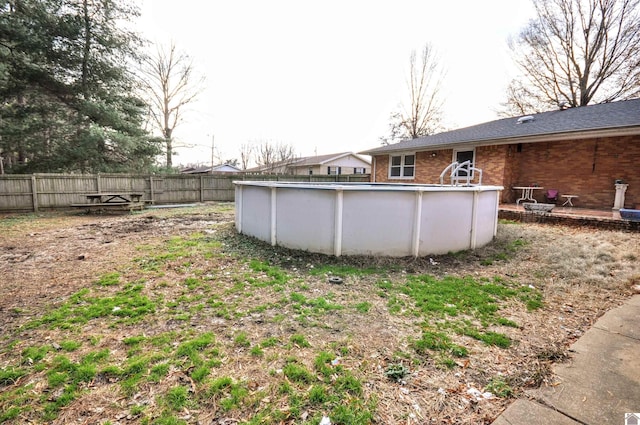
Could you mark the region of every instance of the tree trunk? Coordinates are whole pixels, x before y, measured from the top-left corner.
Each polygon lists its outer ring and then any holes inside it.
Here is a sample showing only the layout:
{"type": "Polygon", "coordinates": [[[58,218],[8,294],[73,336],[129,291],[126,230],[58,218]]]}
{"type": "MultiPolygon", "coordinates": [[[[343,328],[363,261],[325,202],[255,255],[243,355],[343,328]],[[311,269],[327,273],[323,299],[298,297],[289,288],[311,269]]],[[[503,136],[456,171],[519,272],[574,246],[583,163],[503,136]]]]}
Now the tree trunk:
{"type": "Polygon", "coordinates": [[[172,141],[171,137],[167,137],[169,138],[165,138],[166,150],[166,165],[167,169],[171,169],[172,167],[172,141]]]}

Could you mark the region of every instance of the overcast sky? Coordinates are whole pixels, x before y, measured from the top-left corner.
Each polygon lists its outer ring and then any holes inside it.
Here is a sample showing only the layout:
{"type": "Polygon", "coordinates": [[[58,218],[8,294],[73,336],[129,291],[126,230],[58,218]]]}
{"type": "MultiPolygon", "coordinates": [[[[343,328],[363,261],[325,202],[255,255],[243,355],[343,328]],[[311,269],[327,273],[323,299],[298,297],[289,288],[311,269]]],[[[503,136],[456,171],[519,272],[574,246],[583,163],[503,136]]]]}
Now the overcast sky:
{"type": "Polygon", "coordinates": [[[531,0],[405,0],[383,1],[343,0],[339,1],[265,0],[142,0],[139,30],[151,41],[165,45],[172,41],[193,58],[196,67],[206,78],[205,89],[174,134],[175,138],[194,147],[180,150],[173,163],[210,163],[212,134],[214,138],[216,156],[222,159],[239,158],[239,146],[245,142],[290,144],[300,156],[362,150],[378,146],[378,138],[386,133],[390,114],[406,98],[409,59],[412,50],[420,51],[427,42],[434,46],[446,71],[444,86],[444,117],[447,128],[462,127],[496,119],[495,111],[504,99],[505,88],[514,72],[507,46],[508,37],[516,34],[533,15],[531,0]]]}

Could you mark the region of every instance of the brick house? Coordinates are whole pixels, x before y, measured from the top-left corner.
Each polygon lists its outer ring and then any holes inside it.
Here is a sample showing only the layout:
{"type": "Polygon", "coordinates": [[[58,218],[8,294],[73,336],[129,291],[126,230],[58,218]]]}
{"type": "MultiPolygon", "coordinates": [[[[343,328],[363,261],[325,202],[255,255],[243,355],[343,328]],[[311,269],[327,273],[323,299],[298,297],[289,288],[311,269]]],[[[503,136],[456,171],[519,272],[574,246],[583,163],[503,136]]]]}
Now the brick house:
{"type": "MultiPolygon", "coordinates": [[[[451,162],[471,160],[474,167],[482,170],[482,184],[505,186],[500,199],[502,203],[514,203],[520,193],[512,187],[534,185],[559,190],[560,194],[574,194],[580,196],[574,202],[577,207],[608,209],[614,207],[615,183],[618,179],[627,185],[624,207],[628,208],[640,207],[640,99],[629,100],[551,111],[520,117],[502,119],[376,148],[361,152],[372,156],[372,181],[380,182],[437,184],[441,173],[451,162]]],[[[535,191],[536,200],[544,202],[544,191],[535,191]]]]}

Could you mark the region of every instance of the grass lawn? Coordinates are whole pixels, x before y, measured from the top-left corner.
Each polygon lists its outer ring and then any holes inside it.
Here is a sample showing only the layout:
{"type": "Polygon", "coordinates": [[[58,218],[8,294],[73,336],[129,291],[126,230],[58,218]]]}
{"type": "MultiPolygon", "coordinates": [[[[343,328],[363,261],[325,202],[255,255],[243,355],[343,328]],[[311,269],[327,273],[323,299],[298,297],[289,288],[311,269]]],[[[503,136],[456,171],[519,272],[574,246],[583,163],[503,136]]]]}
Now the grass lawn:
{"type": "Polygon", "coordinates": [[[59,213],[0,216],[0,423],[183,424],[318,424],[324,415],[334,424],[393,424],[490,423],[511,402],[529,388],[554,384],[550,364],[570,358],[568,348],[599,316],[631,295],[630,287],[640,279],[638,234],[501,221],[495,242],[480,250],[421,258],[330,257],[271,246],[236,233],[233,224],[233,204],[221,203],[188,208],[153,210],[122,216],[90,216],[59,213]]]}

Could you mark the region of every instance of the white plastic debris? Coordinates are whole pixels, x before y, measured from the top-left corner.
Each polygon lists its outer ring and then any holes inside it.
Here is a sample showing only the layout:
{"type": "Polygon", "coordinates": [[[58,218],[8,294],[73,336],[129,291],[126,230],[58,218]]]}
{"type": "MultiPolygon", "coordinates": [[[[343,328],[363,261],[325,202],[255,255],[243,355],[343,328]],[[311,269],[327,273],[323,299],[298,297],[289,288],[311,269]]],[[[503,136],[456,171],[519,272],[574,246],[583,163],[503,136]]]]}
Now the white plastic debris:
{"type": "Polygon", "coordinates": [[[442,388],[439,388],[437,391],[439,394],[446,395],[446,390],[442,388]]]}
{"type": "Polygon", "coordinates": [[[115,306],[114,308],[113,306],[112,312],[116,312],[121,310],[121,308],[117,306],[115,306]]]}
{"type": "Polygon", "coordinates": [[[467,390],[467,393],[475,398],[481,397],[482,394],[481,391],[477,390],[477,389],[472,387],[467,390]]]}
{"type": "Polygon", "coordinates": [[[475,388],[472,387],[467,390],[467,394],[471,395],[472,397],[475,401],[479,401],[485,399],[489,399],[493,398],[493,394],[490,392],[482,392],[479,390],[475,388]]]}
{"type": "Polygon", "coordinates": [[[432,260],[434,259],[430,257],[429,260],[431,265],[437,265],[440,263],[438,262],[434,260],[432,260]]]}
{"type": "Polygon", "coordinates": [[[323,416],[319,424],[320,425],[331,425],[331,422],[329,417],[323,416]]]}

